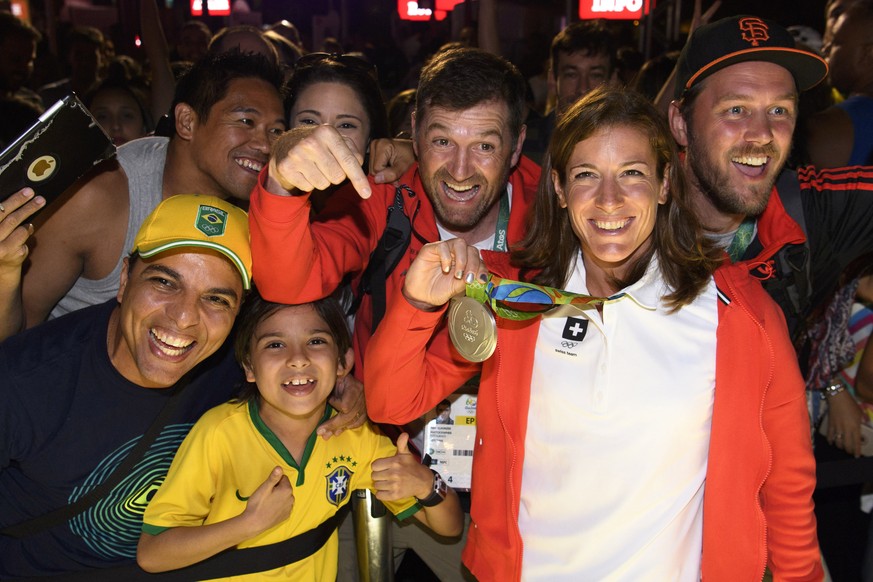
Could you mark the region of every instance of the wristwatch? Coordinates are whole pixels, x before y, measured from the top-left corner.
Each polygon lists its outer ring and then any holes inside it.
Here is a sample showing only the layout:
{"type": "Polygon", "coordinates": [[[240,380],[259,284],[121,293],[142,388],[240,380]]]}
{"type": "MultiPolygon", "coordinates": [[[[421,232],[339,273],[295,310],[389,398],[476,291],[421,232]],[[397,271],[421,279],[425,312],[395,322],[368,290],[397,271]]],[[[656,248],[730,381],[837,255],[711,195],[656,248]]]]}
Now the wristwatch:
{"type": "Polygon", "coordinates": [[[439,473],[432,469],[431,470],[434,476],[433,483],[433,487],[431,492],[425,499],[415,498],[422,507],[432,507],[437,505],[443,501],[447,495],[448,491],[448,486],[442,478],[439,473]]]}
{"type": "Polygon", "coordinates": [[[836,395],[845,390],[844,385],[840,382],[836,382],[828,386],[823,389],[824,395],[827,397],[831,397],[836,395]]]}

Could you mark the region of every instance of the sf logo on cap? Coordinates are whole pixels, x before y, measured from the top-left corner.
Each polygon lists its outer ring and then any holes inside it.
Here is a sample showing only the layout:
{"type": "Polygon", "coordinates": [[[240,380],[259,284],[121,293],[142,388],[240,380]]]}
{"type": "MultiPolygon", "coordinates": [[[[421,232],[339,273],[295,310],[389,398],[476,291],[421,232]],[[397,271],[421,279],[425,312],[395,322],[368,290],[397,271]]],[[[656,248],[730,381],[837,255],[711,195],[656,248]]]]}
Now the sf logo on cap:
{"type": "Polygon", "coordinates": [[[225,232],[228,214],[224,210],[206,205],[201,205],[199,209],[198,216],[195,227],[209,237],[223,235],[225,232]]]}
{"type": "Polygon", "coordinates": [[[742,38],[753,46],[758,47],[760,42],[766,42],[769,38],[769,31],[768,26],[764,21],[759,18],[753,17],[747,17],[739,20],[739,27],[742,32],[742,38]]]}

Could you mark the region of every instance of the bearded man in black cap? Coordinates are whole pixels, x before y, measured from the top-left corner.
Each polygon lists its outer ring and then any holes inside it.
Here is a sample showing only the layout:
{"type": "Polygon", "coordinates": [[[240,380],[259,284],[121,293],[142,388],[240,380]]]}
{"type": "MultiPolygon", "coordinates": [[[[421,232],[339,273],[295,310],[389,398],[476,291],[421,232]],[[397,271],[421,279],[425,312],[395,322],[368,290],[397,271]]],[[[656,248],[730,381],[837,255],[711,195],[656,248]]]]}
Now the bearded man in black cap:
{"type": "MultiPolygon", "coordinates": [[[[778,24],[752,16],[733,16],[696,29],[683,50],[678,63],[676,91],[668,114],[675,139],[685,149],[684,166],[697,216],[713,238],[721,242],[733,261],[747,262],[782,309],[799,352],[802,369],[807,364],[808,324],[816,313],[821,314],[837,287],[842,273],[851,263],[873,251],[873,167],[818,169],[811,166],[794,171],[784,168],[798,115],[798,93],[816,85],[828,74],[826,62],[816,55],[795,48],[791,35],[778,24]]],[[[865,515],[858,510],[858,500],[842,488],[818,489],[815,498],[820,543],[834,579],[858,579],[863,543],[865,515]]],[[[852,438],[852,431],[831,424],[828,439],[836,448],[819,438],[815,449],[821,483],[824,460],[850,458],[839,449],[852,438]]],[[[820,390],[831,407],[843,407],[853,399],[838,381],[810,382],[810,387],[820,390]]]]}
{"type": "Polygon", "coordinates": [[[792,34],[776,23],[751,16],[734,16],[700,27],[693,34],[680,55],[674,99],[668,112],[674,137],[685,150],[684,164],[697,215],[711,236],[721,241],[733,261],[745,261],[755,265],[768,291],[782,308],[794,338],[799,340],[804,330],[803,324],[815,307],[819,306],[834,292],[840,274],[852,261],[873,250],[873,170],[803,168],[795,172],[785,168],[798,113],[798,93],[816,85],[827,75],[827,63],[817,55],[795,48],[792,34]]]}

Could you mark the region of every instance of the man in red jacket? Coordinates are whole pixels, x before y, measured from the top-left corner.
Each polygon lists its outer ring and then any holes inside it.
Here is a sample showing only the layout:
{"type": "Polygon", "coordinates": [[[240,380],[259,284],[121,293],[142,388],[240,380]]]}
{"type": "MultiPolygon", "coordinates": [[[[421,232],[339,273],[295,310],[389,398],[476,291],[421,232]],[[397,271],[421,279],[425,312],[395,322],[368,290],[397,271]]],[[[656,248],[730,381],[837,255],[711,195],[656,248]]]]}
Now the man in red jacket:
{"type": "MultiPolygon", "coordinates": [[[[355,292],[388,223],[388,208],[395,208],[410,220],[411,232],[405,253],[390,274],[376,274],[369,284],[373,290],[384,283],[384,302],[389,303],[399,294],[406,271],[424,243],[458,237],[481,249],[506,250],[521,238],[528,208],[539,180],[540,167],[520,155],[524,139],[525,81],[516,68],[504,59],[477,49],[462,48],[441,52],[422,70],[413,117],[413,145],[418,162],[403,174],[397,185],[379,185],[364,175],[362,160],[335,129],[325,126],[291,130],[276,142],[268,170],[263,172],[252,195],[250,210],[255,281],[264,298],[283,303],[306,303],[331,293],[350,276],[355,292]],[[325,210],[310,221],[309,192],[349,181],[329,198],[325,210]]],[[[417,545],[415,549],[442,580],[461,579],[460,543],[441,547],[434,557],[417,545]]],[[[356,316],[354,343],[359,378],[366,345],[374,330],[373,297],[364,293],[356,316]]],[[[401,533],[395,527],[395,543],[401,533]]]]}
{"type": "MultiPolygon", "coordinates": [[[[520,156],[524,135],[524,81],[513,64],[480,50],[458,49],[442,53],[423,69],[413,119],[413,143],[417,161],[399,180],[404,213],[411,220],[412,237],[404,257],[390,275],[385,294],[390,301],[415,253],[425,242],[459,237],[474,245],[498,249],[518,240],[523,227],[524,214],[539,177],[539,167],[520,156]],[[510,210],[501,215],[501,200],[510,210]]],[[[323,126],[291,130],[275,144],[268,171],[263,173],[252,194],[251,209],[252,244],[255,250],[255,279],[261,293],[269,300],[288,303],[308,302],[333,292],[348,274],[354,277],[354,289],[387,225],[387,212],[399,191],[394,185],[378,185],[366,177],[359,158],[335,129],[323,126]],[[332,196],[325,210],[310,223],[308,193],[349,181],[332,196]]],[[[369,297],[363,297],[355,325],[355,346],[359,373],[364,347],[372,331],[369,297]]]]}

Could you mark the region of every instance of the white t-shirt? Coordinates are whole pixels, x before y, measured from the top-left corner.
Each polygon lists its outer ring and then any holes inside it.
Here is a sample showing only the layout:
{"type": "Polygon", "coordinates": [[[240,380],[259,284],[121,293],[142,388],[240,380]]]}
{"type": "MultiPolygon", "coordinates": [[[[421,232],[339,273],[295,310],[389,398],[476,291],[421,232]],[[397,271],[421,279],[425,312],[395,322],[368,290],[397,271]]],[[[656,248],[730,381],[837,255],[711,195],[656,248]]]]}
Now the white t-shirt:
{"type": "MultiPolygon", "coordinates": [[[[524,545],[522,579],[558,581],[603,580],[663,580],[696,581],[700,578],[703,497],[715,386],[717,301],[714,279],[693,303],[670,315],[659,301],[666,288],[654,259],[643,278],[603,306],[603,319],[595,311],[566,306],[551,312],[540,324],[534,362],[523,471],[519,525],[524,545]]],[[[586,294],[585,272],[580,253],[566,290],[586,294]]]]}

